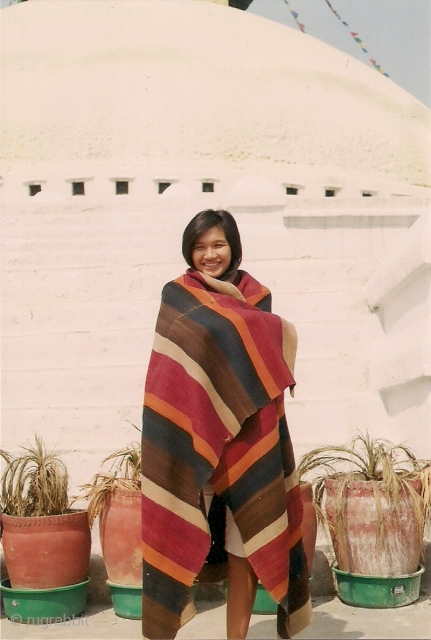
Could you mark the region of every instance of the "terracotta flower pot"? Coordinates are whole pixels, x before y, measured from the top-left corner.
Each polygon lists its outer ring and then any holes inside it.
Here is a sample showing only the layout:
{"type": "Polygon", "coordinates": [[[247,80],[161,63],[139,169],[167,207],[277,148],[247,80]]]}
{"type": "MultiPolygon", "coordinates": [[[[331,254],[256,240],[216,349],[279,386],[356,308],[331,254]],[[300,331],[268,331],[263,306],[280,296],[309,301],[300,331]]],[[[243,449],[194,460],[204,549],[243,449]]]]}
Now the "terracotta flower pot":
{"type": "Polygon", "coordinates": [[[76,511],[62,515],[33,517],[19,517],[2,514],[3,534],[2,542],[6,566],[12,588],[17,589],[51,589],[80,583],[86,580],[88,575],[91,547],[91,536],[87,511],[76,511]]]}
{"type": "Polygon", "coordinates": [[[317,518],[315,508],[313,501],[313,493],[311,483],[301,481],[300,486],[300,493],[304,508],[302,526],[302,538],[304,550],[306,556],[309,574],[311,574],[311,570],[313,561],[317,534],[317,518]]]}
{"type": "MultiPolygon", "coordinates": [[[[344,526],[343,537],[338,537],[336,530],[336,495],[339,480],[326,479],[325,484],[326,497],[325,506],[326,516],[330,524],[330,532],[339,570],[350,573],[377,576],[395,576],[413,574],[418,568],[422,544],[422,532],[418,524],[411,496],[408,490],[400,490],[399,499],[399,508],[394,504],[394,500],[384,489],[381,482],[374,483],[380,499],[383,535],[379,537],[378,524],[378,508],[371,481],[353,481],[348,483],[342,505],[342,515],[344,526]]],[[[422,483],[418,480],[411,483],[415,491],[419,494],[422,483]]]]}
{"type": "Polygon", "coordinates": [[[118,585],[137,586],[142,586],[142,547],[141,524],[141,491],[127,491],[116,489],[109,496],[99,525],[102,550],[109,581],[118,585]]]}

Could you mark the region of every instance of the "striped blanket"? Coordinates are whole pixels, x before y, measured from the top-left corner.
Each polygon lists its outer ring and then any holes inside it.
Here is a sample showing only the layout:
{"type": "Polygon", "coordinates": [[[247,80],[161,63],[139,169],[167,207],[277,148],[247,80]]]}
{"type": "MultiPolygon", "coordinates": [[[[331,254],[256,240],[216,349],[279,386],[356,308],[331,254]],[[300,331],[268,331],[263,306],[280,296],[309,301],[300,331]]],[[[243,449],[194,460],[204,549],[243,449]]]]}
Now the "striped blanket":
{"type": "Polygon", "coordinates": [[[244,271],[238,286],[215,280],[189,268],[188,273],[164,286],[145,389],[142,441],[143,636],[151,639],[174,638],[179,628],[195,614],[189,591],[203,567],[211,547],[211,537],[200,490],[209,482],[221,502],[230,507],[242,537],[247,557],[260,581],[278,603],[277,631],[280,638],[289,638],[309,624],[311,615],[308,575],[301,537],[302,506],[292,447],[284,413],[283,391],[294,388],[293,369],[296,351],[296,334],[293,326],[270,312],[271,296],[269,291],[244,271]]]}

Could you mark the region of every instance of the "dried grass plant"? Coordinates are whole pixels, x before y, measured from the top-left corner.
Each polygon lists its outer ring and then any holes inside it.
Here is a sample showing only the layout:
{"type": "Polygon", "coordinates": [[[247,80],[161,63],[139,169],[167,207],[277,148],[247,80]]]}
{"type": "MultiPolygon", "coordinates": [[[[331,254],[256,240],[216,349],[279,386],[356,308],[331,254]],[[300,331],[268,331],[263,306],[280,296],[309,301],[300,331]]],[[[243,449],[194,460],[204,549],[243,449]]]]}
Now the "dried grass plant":
{"type": "Polygon", "coordinates": [[[1,490],[1,501],[3,512],[9,515],[24,517],[33,517],[64,514],[69,510],[68,487],[69,476],[65,465],[60,457],[61,451],[54,449],[48,449],[40,436],[35,435],[35,444],[27,447],[22,447],[22,454],[16,457],[2,451],[1,455],[7,464],[0,482],[1,490]]]}
{"type": "Polygon", "coordinates": [[[140,491],[141,487],[141,448],[139,443],[132,443],[123,449],[113,453],[103,460],[102,465],[111,462],[110,469],[106,472],[98,472],[89,483],[82,486],[84,493],[83,497],[88,500],[88,515],[91,526],[97,516],[101,517],[106,506],[109,495],[116,489],[131,491],[140,491]]]}
{"type": "Polygon", "coordinates": [[[327,519],[323,505],[326,479],[339,480],[335,501],[336,505],[336,534],[340,541],[344,534],[344,510],[347,490],[350,482],[357,480],[365,480],[371,483],[376,503],[378,537],[381,541],[385,533],[381,501],[382,491],[396,511],[400,509],[400,495],[410,495],[418,523],[419,531],[424,532],[425,523],[429,522],[431,501],[431,461],[417,459],[412,449],[402,444],[395,445],[388,440],[371,438],[367,432],[356,436],[343,445],[327,446],[313,449],[302,457],[298,464],[298,474],[300,478],[312,473],[311,482],[313,486],[315,507],[320,522],[327,528],[331,526],[327,519]],[[412,485],[413,480],[421,480],[421,494],[417,493],[412,485]]]}

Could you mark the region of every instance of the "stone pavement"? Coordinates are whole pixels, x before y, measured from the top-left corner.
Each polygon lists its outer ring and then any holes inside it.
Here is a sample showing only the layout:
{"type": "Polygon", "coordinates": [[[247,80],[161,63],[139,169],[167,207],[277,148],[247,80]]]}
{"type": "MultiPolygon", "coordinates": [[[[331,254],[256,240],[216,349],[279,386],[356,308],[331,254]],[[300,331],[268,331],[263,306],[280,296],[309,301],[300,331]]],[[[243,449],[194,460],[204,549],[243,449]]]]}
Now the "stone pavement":
{"type": "MultiPolygon", "coordinates": [[[[431,596],[427,595],[420,597],[416,603],[404,607],[387,609],[368,609],[353,607],[344,604],[335,596],[313,598],[314,619],[311,625],[295,638],[302,639],[334,639],[338,640],[351,639],[431,639],[431,596]]],[[[2,611],[1,628],[1,640],[134,640],[141,640],[141,624],[139,620],[130,620],[117,617],[111,607],[89,604],[84,615],[61,625],[31,625],[15,623],[5,618],[2,611]]],[[[225,638],[225,626],[226,606],[223,600],[215,601],[197,601],[198,614],[177,634],[178,640],[216,640],[225,638]]],[[[247,638],[271,640],[276,638],[275,615],[253,615],[247,638]]]]}

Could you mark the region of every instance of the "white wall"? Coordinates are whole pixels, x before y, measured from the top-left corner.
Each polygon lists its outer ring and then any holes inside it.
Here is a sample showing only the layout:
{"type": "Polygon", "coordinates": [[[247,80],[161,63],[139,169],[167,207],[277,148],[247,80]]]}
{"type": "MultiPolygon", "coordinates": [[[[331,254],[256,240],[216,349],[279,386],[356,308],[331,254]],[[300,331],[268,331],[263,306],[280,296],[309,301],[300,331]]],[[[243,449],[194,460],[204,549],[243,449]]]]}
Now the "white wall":
{"type": "MultiPolygon", "coordinates": [[[[60,206],[29,198],[21,209],[11,206],[3,226],[3,262],[2,345],[3,373],[2,406],[3,414],[2,447],[12,450],[32,437],[35,431],[66,450],[74,491],[97,471],[103,457],[137,437],[130,423],[140,424],[142,393],[162,284],[184,271],[180,242],[183,227],[193,214],[202,208],[202,200],[169,197],[145,200],[140,211],[115,210],[100,205],[94,208],[73,202],[60,206]]],[[[299,335],[296,399],[288,401],[288,417],[298,456],[313,446],[346,440],[357,429],[367,428],[381,435],[390,433],[393,420],[374,381],[375,367],[364,330],[371,314],[363,288],[392,246],[403,243],[410,226],[422,213],[426,202],[412,198],[395,199],[393,210],[377,199],[357,200],[356,209],[328,208],[325,198],[295,212],[282,206],[268,214],[260,213],[265,203],[257,202],[235,213],[244,240],[244,266],[274,291],[274,310],[296,324],[299,335]]],[[[414,441],[423,457],[430,449],[424,412],[417,415],[414,441]]],[[[415,311],[424,327],[429,318],[429,302],[415,311]]]]}
{"type": "Polygon", "coordinates": [[[431,458],[431,243],[431,215],[428,208],[404,236],[402,245],[389,254],[367,283],[366,288],[367,300],[374,314],[368,321],[370,372],[370,388],[379,393],[390,421],[392,438],[396,437],[400,441],[406,441],[417,450],[421,457],[431,458]]]}

